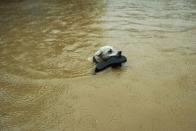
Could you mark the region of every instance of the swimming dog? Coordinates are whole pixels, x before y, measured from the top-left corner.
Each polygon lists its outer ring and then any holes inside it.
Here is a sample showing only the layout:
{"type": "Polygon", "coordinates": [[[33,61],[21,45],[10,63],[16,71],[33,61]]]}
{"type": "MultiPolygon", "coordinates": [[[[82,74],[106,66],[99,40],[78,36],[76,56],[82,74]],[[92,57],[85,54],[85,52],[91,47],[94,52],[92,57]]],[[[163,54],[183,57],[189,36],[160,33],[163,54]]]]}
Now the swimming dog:
{"type": "Polygon", "coordinates": [[[121,55],[121,51],[119,51],[115,49],[111,46],[104,46],[100,48],[99,48],[92,57],[89,58],[90,61],[96,63],[100,63],[108,60],[110,57],[115,56],[120,56],[121,55]]]}

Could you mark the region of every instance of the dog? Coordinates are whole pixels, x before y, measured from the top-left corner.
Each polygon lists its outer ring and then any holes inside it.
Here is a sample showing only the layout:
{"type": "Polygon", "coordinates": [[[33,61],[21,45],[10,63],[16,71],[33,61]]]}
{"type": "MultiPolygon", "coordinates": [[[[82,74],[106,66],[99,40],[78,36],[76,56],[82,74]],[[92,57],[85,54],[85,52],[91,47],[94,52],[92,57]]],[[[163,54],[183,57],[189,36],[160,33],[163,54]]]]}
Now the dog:
{"type": "Polygon", "coordinates": [[[90,61],[96,63],[94,64],[100,63],[106,61],[112,56],[120,56],[121,55],[121,51],[119,51],[115,49],[111,46],[104,46],[102,47],[96,52],[95,53],[92,57],[89,58],[90,61]]]}

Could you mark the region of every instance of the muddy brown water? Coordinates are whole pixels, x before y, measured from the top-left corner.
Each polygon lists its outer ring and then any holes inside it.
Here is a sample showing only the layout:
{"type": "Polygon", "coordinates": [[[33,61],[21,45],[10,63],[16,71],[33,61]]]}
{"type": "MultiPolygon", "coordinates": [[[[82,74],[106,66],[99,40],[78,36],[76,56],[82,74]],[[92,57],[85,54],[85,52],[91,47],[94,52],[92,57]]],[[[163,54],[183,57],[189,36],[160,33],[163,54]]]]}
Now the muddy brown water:
{"type": "Polygon", "coordinates": [[[132,131],[196,131],[196,0],[190,0],[83,0],[33,0],[0,0],[0,131],[132,131]],[[111,45],[122,51],[127,56],[128,61],[123,68],[116,70],[108,69],[96,75],[90,74],[94,66],[86,60],[90,56],[100,47],[107,44],[111,45]]]}

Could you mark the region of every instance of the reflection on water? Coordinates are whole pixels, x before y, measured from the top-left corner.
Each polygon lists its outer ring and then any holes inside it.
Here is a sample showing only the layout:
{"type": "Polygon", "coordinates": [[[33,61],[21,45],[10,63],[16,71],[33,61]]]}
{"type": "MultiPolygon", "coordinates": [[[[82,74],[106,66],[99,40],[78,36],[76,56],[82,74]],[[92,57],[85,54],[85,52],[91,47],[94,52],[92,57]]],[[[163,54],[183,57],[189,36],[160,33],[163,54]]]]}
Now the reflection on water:
{"type": "Polygon", "coordinates": [[[195,93],[196,91],[196,40],[195,36],[196,32],[196,4],[195,0],[102,0],[57,0],[53,1],[47,0],[42,1],[36,0],[0,0],[0,68],[0,130],[56,130],[77,131],[98,130],[106,131],[110,130],[114,131],[125,130],[150,130],[195,131],[196,113],[195,93]],[[93,67],[87,60],[87,59],[96,49],[105,44],[109,44],[121,49],[128,59],[127,65],[122,70],[107,70],[95,76],[90,73],[93,67]]]}

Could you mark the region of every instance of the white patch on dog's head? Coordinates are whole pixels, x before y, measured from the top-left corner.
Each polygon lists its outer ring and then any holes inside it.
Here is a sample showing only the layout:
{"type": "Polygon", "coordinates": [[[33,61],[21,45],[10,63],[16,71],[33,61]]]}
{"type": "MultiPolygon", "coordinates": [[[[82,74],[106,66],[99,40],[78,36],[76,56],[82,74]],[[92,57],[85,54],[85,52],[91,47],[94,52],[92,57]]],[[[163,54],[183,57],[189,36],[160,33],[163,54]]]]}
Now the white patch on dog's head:
{"type": "Polygon", "coordinates": [[[108,59],[112,56],[117,56],[119,53],[119,51],[118,51],[111,46],[104,46],[102,47],[96,52],[94,56],[97,61],[100,62],[108,59]]]}
{"type": "Polygon", "coordinates": [[[99,53],[103,59],[107,59],[112,56],[114,56],[118,54],[118,51],[116,50],[111,46],[103,46],[105,47],[101,47],[99,50],[100,53],[99,53]]]}

